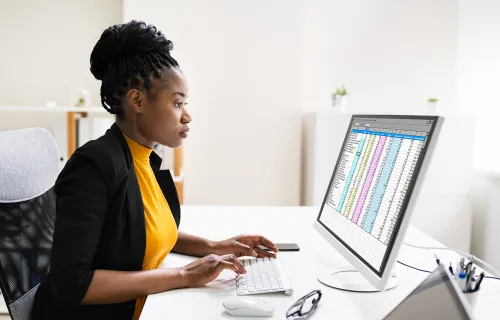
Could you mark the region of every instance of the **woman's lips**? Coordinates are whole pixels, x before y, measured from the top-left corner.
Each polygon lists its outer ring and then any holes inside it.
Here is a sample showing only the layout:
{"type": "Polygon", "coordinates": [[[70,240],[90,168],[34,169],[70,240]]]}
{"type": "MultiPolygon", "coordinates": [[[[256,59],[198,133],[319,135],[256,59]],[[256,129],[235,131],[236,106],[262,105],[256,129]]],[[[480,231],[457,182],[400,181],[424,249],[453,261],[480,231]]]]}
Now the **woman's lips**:
{"type": "Polygon", "coordinates": [[[190,128],[189,127],[185,127],[185,129],[179,133],[182,138],[187,138],[188,134],[188,133],[190,130],[190,128]]]}

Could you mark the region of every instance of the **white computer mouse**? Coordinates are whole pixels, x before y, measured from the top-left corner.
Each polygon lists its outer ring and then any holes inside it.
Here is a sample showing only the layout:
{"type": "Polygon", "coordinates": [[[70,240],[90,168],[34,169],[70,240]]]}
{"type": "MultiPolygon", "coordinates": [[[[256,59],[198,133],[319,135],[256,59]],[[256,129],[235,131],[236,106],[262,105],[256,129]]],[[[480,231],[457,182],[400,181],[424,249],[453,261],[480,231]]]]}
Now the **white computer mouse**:
{"type": "Polygon", "coordinates": [[[233,316],[259,317],[268,317],[273,315],[275,308],[271,305],[261,300],[255,300],[246,298],[230,297],[222,303],[225,308],[227,313],[233,316]]]}

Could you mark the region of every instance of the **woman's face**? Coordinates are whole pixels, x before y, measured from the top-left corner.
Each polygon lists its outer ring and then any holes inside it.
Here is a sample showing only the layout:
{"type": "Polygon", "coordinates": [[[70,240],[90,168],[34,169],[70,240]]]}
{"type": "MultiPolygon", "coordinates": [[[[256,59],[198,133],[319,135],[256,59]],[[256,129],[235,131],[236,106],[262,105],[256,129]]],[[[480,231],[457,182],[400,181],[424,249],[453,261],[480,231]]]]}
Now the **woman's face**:
{"type": "Polygon", "coordinates": [[[186,79],[180,70],[176,69],[170,69],[163,71],[159,79],[154,79],[151,83],[151,87],[147,94],[141,94],[140,103],[142,104],[140,110],[136,115],[136,121],[138,129],[141,134],[146,140],[158,143],[173,148],[181,146],[183,139],[187,138],[189,129],[188,124],[192,119],[186,108],[186,99],[188,95],[188,87],[186,79]]]}

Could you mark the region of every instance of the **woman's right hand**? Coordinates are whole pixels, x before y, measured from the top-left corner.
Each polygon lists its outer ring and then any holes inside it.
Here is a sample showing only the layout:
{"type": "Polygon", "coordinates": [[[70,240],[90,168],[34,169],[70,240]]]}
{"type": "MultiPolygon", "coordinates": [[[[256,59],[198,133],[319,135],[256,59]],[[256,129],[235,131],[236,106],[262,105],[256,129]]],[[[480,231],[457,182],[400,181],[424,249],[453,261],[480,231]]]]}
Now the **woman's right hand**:
{"type": "Polygon", "coordinates": [[[232,254],[220,255],[210,254],[191,263],[181,268],[181,275],[186,278],[187,287],[200,287],[216,279],[221,272],[225,269],[229,269],[238,274],[243,274],[247,272],[236,256],[232,254]]]}

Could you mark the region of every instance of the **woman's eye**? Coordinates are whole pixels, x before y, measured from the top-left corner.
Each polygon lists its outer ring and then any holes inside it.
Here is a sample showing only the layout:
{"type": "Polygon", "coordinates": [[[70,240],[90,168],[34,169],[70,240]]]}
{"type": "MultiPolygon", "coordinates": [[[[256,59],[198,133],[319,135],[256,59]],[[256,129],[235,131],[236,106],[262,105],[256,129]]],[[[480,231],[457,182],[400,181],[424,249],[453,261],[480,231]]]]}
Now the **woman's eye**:
{"type": "Polygon", "coordinates": [[[178,109],[179,108],[182,106],[182,102],[176,102],[175,105],[178,109]]]}

